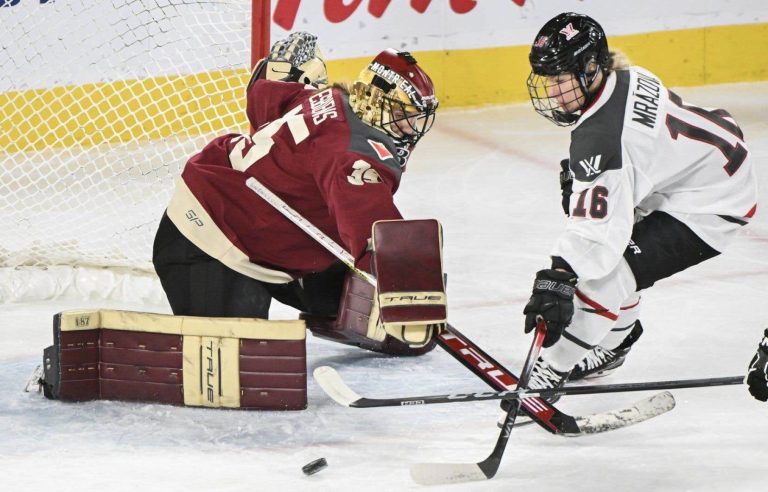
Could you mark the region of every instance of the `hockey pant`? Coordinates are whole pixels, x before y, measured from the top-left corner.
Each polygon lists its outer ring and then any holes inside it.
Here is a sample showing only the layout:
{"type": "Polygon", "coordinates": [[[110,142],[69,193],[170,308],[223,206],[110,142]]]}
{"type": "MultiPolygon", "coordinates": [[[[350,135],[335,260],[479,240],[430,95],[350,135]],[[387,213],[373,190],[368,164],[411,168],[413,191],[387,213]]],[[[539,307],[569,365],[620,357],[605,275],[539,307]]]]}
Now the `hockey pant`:
{"type": "MultiPolygon", "coordinates": [[[[639,315],[640,307],[640,292],[650,287],[657,281],[675,274],[719,254],[681,221],[664,212],[655,211],[635,224],[630,242],[617,266],[605,277],[579,282],[574,300],[574,317],[558,342],[543,353],[542,357],[558,371],[568,371],[598,344],[609,349],[617,347],[629,333],[639,315]]],[[[736,229],[726,229],[725,234],[731,235],[736,229]]]]}
{"type": "Polygon", "coordinates": [[[344,282],[347,267],[340,263],[335,264],[323,272],[307,275],[299,281],[280,284],[274,284],[257,280],[235,271],[208,255],[183,236],[166,213],[162,218],[154,243],[153,262],[174,315],[229,317],[247,317],[267,319],[270,305],[273,299],[307,313],[319,316],[332,316],[336,314],[344,282]]]}

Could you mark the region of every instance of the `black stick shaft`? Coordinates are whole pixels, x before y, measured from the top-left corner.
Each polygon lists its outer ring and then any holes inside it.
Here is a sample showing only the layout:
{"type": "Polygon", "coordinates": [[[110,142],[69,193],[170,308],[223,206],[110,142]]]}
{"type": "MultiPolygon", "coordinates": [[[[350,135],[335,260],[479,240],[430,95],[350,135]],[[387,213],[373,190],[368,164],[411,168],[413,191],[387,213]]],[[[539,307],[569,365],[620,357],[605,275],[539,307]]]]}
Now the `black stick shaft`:
{"type": "Polygon", "coordinates": [[[390,406],[403,406],[448,403],[454,403],[505,399],[510,400],[516,400],[528,397],[546,397],[556,395],[579,395],[642,391],[694,388],[731,385],[743,384],[744,376],[727,377],[631,383],[623,383],[603,385],[575,386],[566,386],[556,389],[538,390],[513,390],[497,392],[473,393],[464,393],[379,399],[371,398],[363,398],[352,404],[353,407],[364,408],[390,406]]]}
{"type": "MultiPolygon", "coordinates": [[[[478,468],[483,472],[488,479],[492,478],[498,470],[517,417],[521,406],[521,400],[517,399],[508,411],[498,438],[490,455],[484,460],[477,463],[478,468]]],[[[522,390],[527,388],[532,371],[543,345],[547,327],[543,319],[539,319],[532,344],[530,348],[519,380],[518,387],[522,390]]]]}

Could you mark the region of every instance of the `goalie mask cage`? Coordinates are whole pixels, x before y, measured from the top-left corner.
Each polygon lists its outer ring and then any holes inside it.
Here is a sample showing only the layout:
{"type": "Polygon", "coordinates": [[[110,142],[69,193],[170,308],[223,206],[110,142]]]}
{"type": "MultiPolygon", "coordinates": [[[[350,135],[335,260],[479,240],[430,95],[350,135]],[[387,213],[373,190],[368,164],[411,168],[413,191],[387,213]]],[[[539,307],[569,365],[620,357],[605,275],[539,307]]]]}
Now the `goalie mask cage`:
{"type": "Polygon", "coordinates": [[[151,255],[155,229],[173,191],[173,183],[187,159],[218,134],[248,131],[244,95],[252,64],[269,50],[270,0],[69,0],[65,1],[0,1],[0,20],[3,30],[3,48],[0,53],[0,267],[3,271],[60,267],[111,267],[135,273],[153,275],[151,255]]]}

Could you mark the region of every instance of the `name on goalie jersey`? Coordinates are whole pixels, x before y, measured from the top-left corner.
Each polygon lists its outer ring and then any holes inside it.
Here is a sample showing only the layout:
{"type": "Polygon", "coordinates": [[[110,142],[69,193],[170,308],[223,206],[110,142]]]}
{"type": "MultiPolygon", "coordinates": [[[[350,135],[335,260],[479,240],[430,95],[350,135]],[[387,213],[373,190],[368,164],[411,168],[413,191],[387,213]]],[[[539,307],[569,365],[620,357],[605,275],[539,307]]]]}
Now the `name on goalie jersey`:
{"type": "Polygon", "coordinates": [[[338,113],[332,91],[331,89],[326,89],[314,95],[309,98],[312,119],[314,124],[318,125],[327,119],[337,117],[338,113]]]}

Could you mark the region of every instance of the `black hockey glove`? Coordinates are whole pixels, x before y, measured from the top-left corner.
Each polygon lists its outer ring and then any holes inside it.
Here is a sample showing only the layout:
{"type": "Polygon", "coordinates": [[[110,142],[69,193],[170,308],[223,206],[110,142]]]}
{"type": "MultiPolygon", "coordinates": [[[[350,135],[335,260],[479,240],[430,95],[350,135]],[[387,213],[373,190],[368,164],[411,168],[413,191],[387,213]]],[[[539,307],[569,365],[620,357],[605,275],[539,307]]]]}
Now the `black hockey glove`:
{"type": "Polygon", "coordinates": [[[560,177],[560,185],[562,196],[562,206],[564,213],[568,216],[570,216],[570,210],[569,206],[571,194],[572,194],[573,178],[569,168],[569,159],[567,158],[560,161],[561,168],[560,177]]]}
{"type": "Polygon", "coordinates": [[[768,401],[768,329],[765,329],[764,336],[759,345],[757,351],[750,363],[748,373],[746,378],[746,382],[749,391],[753,397],[760,401],[764,402],[768,401]]]}
{"type": "Polygon", "coordinates": [[[529,333],[536,327],[537,317],[541,316],[547,325],[547,331],[543,346],[548,347],[557,342],[565,328],[570,324],[574,311],[573,299],[576,289],[577,276],[572,272],[550,269],[546,269],[537,272],[531,297],[525,307],[523,312],[526,316],[525,323],[525,333],[529,333]]]}

